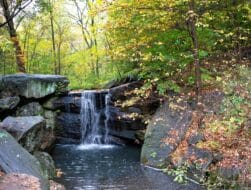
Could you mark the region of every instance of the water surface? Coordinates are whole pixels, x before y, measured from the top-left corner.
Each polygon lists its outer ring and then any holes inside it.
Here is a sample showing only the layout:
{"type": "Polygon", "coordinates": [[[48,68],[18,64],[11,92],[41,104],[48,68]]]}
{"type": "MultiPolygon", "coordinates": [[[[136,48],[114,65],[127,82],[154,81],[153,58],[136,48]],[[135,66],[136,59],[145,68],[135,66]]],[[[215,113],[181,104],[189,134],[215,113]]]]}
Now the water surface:
{"type": "Polygon", "coordinates": [[[191,183],[184,185],[175,183],[172,178],[158,171],[141,166],[139,161],[140,155],[140,149],[133,147],[123,147],[108,145],[83,145],[79,146],[73,145],[57,145],[53,152],[53,156],[57,168],[61,168],[64,173],[62,177],[56,180],[58,182],[65,185],[67,190],[177,190],[186,189],[192,190],[201,189],[198,185],[191,183]]]}

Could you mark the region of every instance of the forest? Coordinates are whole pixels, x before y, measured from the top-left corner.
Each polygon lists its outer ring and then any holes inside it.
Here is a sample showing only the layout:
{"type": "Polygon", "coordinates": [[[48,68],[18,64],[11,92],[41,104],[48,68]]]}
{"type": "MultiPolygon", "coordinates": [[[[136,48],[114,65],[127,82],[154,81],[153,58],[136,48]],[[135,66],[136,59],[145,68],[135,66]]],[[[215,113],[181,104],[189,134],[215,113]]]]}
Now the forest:
{"type": "Polygon", "coordinates": [[[12,1],[1,1],[2,13],[0,18],[1,26],[0,45],[1,73],[6,74],[18,72],[53,74],[62,74],[70,78],[72,88],[98,88],[113,79],[119,80],[126,76],[136,77],[146,80],[146,85],[156,84],[160,93],[168,89],[179,91],[181,87],[194,85],[197,81],[198,85],[210,83],[214,76],[220,73],[221,69],[229,68],[236,65],[236,61],[250,57],[250,42],[249,38],[250,32],[250,2],[243,0],[215,0],[209,1],[167,0],[147,1],[149,0],[131,1],[118,0],[114,1],[84,0],[73,0],[69,1],[59,0],[44,0],[34,1],[30,0],[12,1]]]}
{"type": "MultiPolygon", "coordinates": [[[[208,170],[224,166],[239,167],[241,171],[238,179],[241,183],[250,185],[251,177],[251,148],[250,144],[251,136],[251,61],[251,4],[249,0],[0,0],[0,76],[18,73],[61,75],[66,76],[70,81],[69,90],[91,89],[106,89],[133,81],[140,82],[141,86],[131,91],[120,101],[115,102],[114,106],[119,105],[123,111],[141,99],[146,102],[153,97],[158,97],[162,101],[170,98],[170,94],[175,94],[179,97],[176,103],[182,102],[183,98],[189,101],[195,99],[195,111],[192,116],[191,128],[184,138],[189,138],[189,134],[200,131],[204,138],[196,144],[197,148],[206,149],[213,152],[220,152],[223,158],[208,170]],[[225,97],[219,112],[213,111],[208,114],[204,105],[207,95],[215,91],[223,93],[225,97]],[[201,111],[203,106],[203,115],[201,111]]],[[[207,179],[202,182],[212,189],[225,186],[217,177],[212,180],[207,179]]],[[[167,173],[176,176],[176,181],[183,182],[184,168],[176,167],[176,171],[167,173]]],[[[187,144],[182,140],[173,155],[173,162],[181,155],[187,144]]],[[[151,123],[148,116],[131,113],[130,118],[136,121],[139,116],[145,124],[151,123]]],[[[219,101],[214,96],[208,101],[212,103],[219,101]]],[[[236,187],[231,179],[227,187],[236,187]]],[[[155,158],[157,152],[153,152],[150,157],[155,158]]],[[[167,144],[171,142],[160,139],[167,144]]]]}

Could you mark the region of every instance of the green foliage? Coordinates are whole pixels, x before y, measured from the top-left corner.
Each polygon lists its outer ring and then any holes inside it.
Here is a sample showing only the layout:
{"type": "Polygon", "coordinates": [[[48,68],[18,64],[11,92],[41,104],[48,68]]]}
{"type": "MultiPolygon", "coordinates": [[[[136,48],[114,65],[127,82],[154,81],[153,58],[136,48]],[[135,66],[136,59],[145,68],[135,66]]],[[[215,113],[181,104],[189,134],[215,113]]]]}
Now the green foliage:
{"type": "Polygon", "coordinates": [[[164,169],[163,172],[168,173],[166,174],[174,176],[174,181],[178,182],[179,183],[187,183],[187,176],[188,170],[188,166],[187,164],[183,164],[183,165],[176,167],[178,168],[172,169],[164,169]]]}
{"type": "MultiPolygon", "coordinates": [[[[158,0],[154,1],[150,0],[117,0],[112,3],[96,0],[87,5],[83,0],[70,1],[62,0],[58,1],[44,0],[35,2],[34,7],[27,16],[23,18],[18,30],[25,55],[27,72],[34,73],[54,74],[54,59],[52,48],[50,14],[52,12],[55,31],[56,53],[57,63],[61,65],[61,74],[65,75],[71,79],[70,87],[74,89],[83,88],[97,88],[101,87],[110,80],[119,79],[132,74],[145,81],[150,85],[156,86],[160,94],[165,94],[168,89],[179,93],[183,86],[193,86],[195,81],[193,65],[193,56],[192,52],[193,46],[191,37],[187,29],[187,13],[189,9],[188,0],[158,0]],[[73,2],[77,3],[79,10],[77,8],[73,2]],[[89,47],[85,42],[89,41],[89,47]]],[[[231,2],[218,0],[200,1],[195,0],[195,10],[197,17],[196,29],[198,38],[199,58],[201,62],[211,56],[230,49],[240,53],[243,48],[251,46],[248,40],[250,32],[250,6],[248,2],[240,0],[231,2]]],[[[5,28],[1,28],[0,45],[0,53],[1,73],[12,73],[16,71],[14,52],[12,45],[9,40],[8,33],[5,28]]],[[[201,67],[203,82],[212,82],[212,68],[207,70],[201,67]]]]}
{"type": "Polygon", "coordinates": [[[3,28],[0,28],[0,68],[0,73],[4,74],[11,73],[15,73],[16,71],[15,58],[14,60],[15,55],[14,53],[14,49],[11,42],[9,40],[7,31],[3,28]]]}
{"type": "Polygon", "coordinates": [[[155,158],[157,155],[157,153],[155,152],[153,152],[149,155],[153,158],[155,158]]]}
{"type": "MultiPolygon", "coordinates": [[[[136,68],[140,71],[139,76],[153,84],[158,86],[157,88],[162,95],[169,89],[179,91],[179,85],[194,85],[194,79],[193,72],[187,76],[184,72],[187,72],[193,60],[191,39],[187,30],[186,23],[186,14],[188,10],[188,1],[172,1],[168,0],[162,1],[152,1],[144,0],[139,3],[133,0],[129,2],[124,0],[118,0],[110,8],[108,12],[109,20],[105,28],[110,38],[112,51],[108,52],[112,58],[111,62],[115,62],[122,67],[126,64],[128,68],[134,69],[136,68]],[[168,7],[170,10],[167,14],[168,7]]],[[[195,9],[198,14],[197,30],[199,46],[199,59],[202,60],[220,51],[224,51],[227,48],[239,48],[247,46],[247,36],[249,29],[250,20],[248,18],[249,12],[249,7],[245,1],[238,1],[234,3],[229,3],[226,1],[216,1],[195,1],[196,5],[195,9]],[[229,15],[229,10],[238,10],[232,11],[229,15]],[[238,32],[234,30],[238,27],[238,32]]],[[[202,80],[206,82],[212,81],[211,73],[202,69],[202,80]]]]}
{"type": "Polygon", "coordinates": [[[243,67],[239,67],[241,68],[236,69],[235,75],[231,74],[225,74],[224,80],[221,81],[223,86],[223,88],[226,94],[222,108],[222,112],[224,115],[224,119],[221,121],[223,125],[225,125],[230,132],[236,131],[239,128],[244,125],[248,118],[249,111],[251,107],[251,103],[250,103],[249,99],[251,96],[251,87],[250,89],[251,80],[250,75],[251,77],[251,72],[250,68],[243,67]]]}
{"type": "Polygon", "coordinates": [[[218,172],[213,172],[209,174],[210,175],[206,177],[198,176],[200,179],[200,183],[207,187],[208,190],[223,189],[230,189],[239,190],[244,189],[236,182],[238,181],[229,181],[221,177],[216,173],[218,172]]]}

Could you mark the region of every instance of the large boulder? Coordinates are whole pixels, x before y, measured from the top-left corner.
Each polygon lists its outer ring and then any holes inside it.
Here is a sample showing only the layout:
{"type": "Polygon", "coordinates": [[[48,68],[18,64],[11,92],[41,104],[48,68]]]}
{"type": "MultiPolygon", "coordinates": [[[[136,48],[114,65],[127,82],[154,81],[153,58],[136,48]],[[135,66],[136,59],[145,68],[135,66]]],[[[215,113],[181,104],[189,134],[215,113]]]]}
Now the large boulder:
{"type": "Polygon", "coordinates": [[[13,96],[15,97],[8,97],[0,99],[0,111],[9,110],[13,109],[17,106],[20,101],[20,98],[17,96],[13,96]]]}
{"type": "Polygon", "coordinates": [[[178,145],[183,139],[192,121],[192,114],[188,105],[185,101],[181,101],[178,97],[173,99],[166,102],[159,108],[155,114],[147,127],[144,144],[142,148],[141,157],[141,162],[147,165],[158,168],[168,164],[170,161],[170,155],[174,152],[178,145]]]}
{"type": "Polygon", "coordinates": [[[30,116],[28,117],[8,117],[5,119],[3,121],[0,125],[0,128],[4,129],[10,133],[14,138],[16,138],[19,143],[26,149],[30,152],[40,149],[41,144],[44,137],[45,137],[45,133],[46,123],[44,118],[40,116],[30,116]]]}
{"type": "Polygon", "coordinates": [[[39,179],[41,188],[43,190],[48,190],[49,184],[48,180],[42,175],[42,171],[40,167],[39,161],[34,157],[17,142],[9,133],[4,130],[0,129],[0,167],[2,171],[8,174],[11,173],[21,173],[31,175],[36,177],[39,179]]]}
{"type": "Polygon", "coordinates": [[[52,158],[48,153],[44,152],[43,152],[38,151],[34,152],[34,155],[40,163],[43,175],[44,176],[49,179],[52,179],[56,177],[56,170],[54,162],[52,158]]]}
{"type": "Polygon", "coordinates": [[[40,116],[38,115],[42,116],[44,112],[44,111],[41,105],[37,102],[31,102],[17,109],[16,116],[40,116]]]}
{"type": "Polygon", "coordinates": [[[69,83],[68,79],[66,77],[58,75],[50,75],[28,74],[12,74],[14,75],[10,75],[0,76],[0,91],[8,91],[16,95],[19,95],[28,98],[42,98],[48,95],[55,94],[59,94],[63,93],[67,91],[67,87],[69,83]]]}

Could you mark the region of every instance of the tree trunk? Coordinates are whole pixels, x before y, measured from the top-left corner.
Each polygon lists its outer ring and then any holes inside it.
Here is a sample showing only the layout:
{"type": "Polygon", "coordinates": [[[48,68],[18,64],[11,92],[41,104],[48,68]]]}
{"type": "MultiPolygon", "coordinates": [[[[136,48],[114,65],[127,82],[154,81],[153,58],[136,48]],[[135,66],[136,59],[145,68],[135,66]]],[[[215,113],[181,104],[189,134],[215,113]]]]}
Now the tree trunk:
{"type": "Polygon", "coordinates": [[[15,30],[13,19],[11,19],[11,18],[8,1],[6,0],[1,0],[0,3],[2,7],[4,14],[5,20],[8,21],[7,26],[10,37],[11,40],[15,49],[15,53],[17,66],[19,72],[25,73],[26,72],[25,67],[25,60],[23,52],[21,47],[17,36],[16,29],[15,30]]]}
{"type": "MultiPolygon", "coordinates": [[[[53,50],[52,48],[53,53],[53,57],[54,69],[54,74],[57,74],[57,64],[56,55],[56,51],[55,36],[54,26],[53,17],[53,12],[51,9],[49,13],[50,13],[51,30],[52,36],[51,36],[52,38],[52,46],[53,50]]],[[[52,4],[51,6],[53,6],[52,4]]]]}
{"type": "Polygon", "coordinates": [[[11,38],[11,42],[12,40],[15,49],[16,61],[18,69],[19,72],[26,73],[25,66],[25,60],[22,49],[21,48],[19,41],[17,37],[17,35],[12,35],[11,38]]]}
{"type": "Polygon", "coordinates": [[[198,40],[196,30],[196,19],[197,21],[195,10],[195,4],[194,0],[191,0],[189,3],[189,9],[188,16],[189,16],[188,20],[190,36],[192,40],[193,46],[194,67],[195,69],[195,85],[196,91],[197,101],[199,101],[199,97],[201,93],[201,75],[199,57],[199,53],[198,40]]]}
{"type": "Polygon", "coordinates": [[[98,46],[96,38],[96,35],[94,41],[95,47],[96,61],[96,74],[99,79],[100,72],[99,74],[99,61],[98,50],[98,46]]]}

